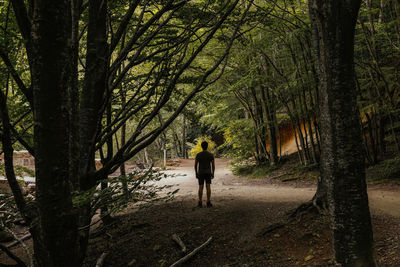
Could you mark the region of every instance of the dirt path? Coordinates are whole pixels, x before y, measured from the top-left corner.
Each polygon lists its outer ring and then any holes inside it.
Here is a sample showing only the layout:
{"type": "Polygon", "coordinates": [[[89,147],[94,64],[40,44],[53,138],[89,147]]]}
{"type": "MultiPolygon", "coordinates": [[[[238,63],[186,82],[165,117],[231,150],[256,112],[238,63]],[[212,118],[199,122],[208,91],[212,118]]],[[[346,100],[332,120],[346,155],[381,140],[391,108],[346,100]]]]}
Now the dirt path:
{"type": "MultiPolygon", "coordinates": [[[[212,236],[214,240],[197,255],[183,266],[261,266],[287,267],[296,266],[333,266],[331,236],[328,217],[307,214],[298,220],[287,221],[287,212],[296,208],[302,203],[311,199],[315,191],[315,187],[302,185],[298,187],[277,185],[241,179],[233,175],[229,168],[228,160],[216,159],[216,174],[212,186],[212,196],[213,208],[197,208],[197,181],[194,176],[194,160],[182,160],[180,166],[165,172],[174,176],[162,180],[158,183],[170,185],[180,189],[174,201],[156,204],[146,209],[129,211],[119,216],[118,225],[109,229],[107,234],[91,242],[86,266],[94,266],[96,259],[107,249],[111,253],[104,266],[127,266],[129,262],[134,266],[155,266],[162,267],[169,266],[184,255],[170,237],[174,234],[179,235],[190,252],[212,236]],[[266,233],[266,226],[284,221],[283,227],[266,233]]],[[[398,247],[400,240],[400,227],[399,216],[400,198],[396,192],[375,187],[369,190],[375,243],[378,256],[377,259],[380,266],[400,266],[400,253],[398,247]]]]}
{"type": "MultiPolygon", "coordinates": [[[[297,188],[289,186],[282,186],[270,184],[262,185],[247,185],[246,181],[240,180],[233,175],[229,167],[229,161],[225,159],[216,159],[216,174],[212,186],[213,200],[217,205],[219,201],[223,201],[228,198],[233,198],[246,200],[277,203],[290,202],[300,202],[310,200],[315,192],[315,187],[297,188]]],[[[193,171],[194,160],[189,159],[185,160],[181,160],[181,165],[171,170],[165,172],[176,176],[162,180],[162,184],[174,184],[176,188],[180,189],[177,196],[184,198],[188,198],[195,199],[197,192],[197,181],[194,177],[194,169],[193,171]]],[[[381,188],[371,187],[368,191],[370,206],[373,214],[385,214],[396,217],[400,217],[400,193],[392,190],[386,190],[381,188]]]]}
{"type": "MultiPolygon", "coordinates": [[[[332,266],[332,256],[331,233],[327,216],[306,215],[299,220],[288,221],[283,227],[265,234],[266,226],[286,219],[287,212],[297,207],[302,203],[311,199],[315,191],[315,187],[302,185],[298,187],[259,183],[259,181],[241,179],[233,175],[229,168],[228,160],[216,159],[216,174],[212,186],[212,196],[213,208],[196,208],[197,200],[197,181],[194,176],[194,160],[182,160],[180,166],[165,172],[175,176],[160,180],[160,184],[171,185],[180,189],[174,201],[156,203],[145,209],[139,209],[135,206],[117,215],[115,224],[106,228],[103,234],[90,240],[87,259],[84,267],[94,266],[100,255],[105,251],[109,252],[104,265],[112,267],[141,266],[145,267],[152,266],[162,267],[169,266],[184,256],[171,238],[172,234],[178,234],[190,251],[202,244],[212,235],[213,241],[183,266],[219,266],[223,267],[238,266],[272,266],[276,267],[307,266],[332,266]]],[[[400,242],[400,195],[392,188],[379,188],[375,186],[369,189],[370,202],[374,232],[374,238],[380,266],[400,267],[400,252],[398,246],[400,242]]],[[[0,263],[7,257],[0,255],[0,263]]],[[[12,264],[8,258],[4,263],[12,264]]]]}

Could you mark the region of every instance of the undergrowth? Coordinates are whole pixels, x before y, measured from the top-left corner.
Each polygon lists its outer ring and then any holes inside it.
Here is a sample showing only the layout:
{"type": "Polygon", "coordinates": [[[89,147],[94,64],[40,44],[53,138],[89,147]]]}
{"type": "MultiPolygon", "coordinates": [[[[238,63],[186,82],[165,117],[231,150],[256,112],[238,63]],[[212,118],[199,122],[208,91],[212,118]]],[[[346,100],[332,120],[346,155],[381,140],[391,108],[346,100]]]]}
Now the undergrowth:
{"type": "Polygon", "coordinates": [[[395,180],[399,181],[400,179],[400,156],[391,159],[387,159],[375,165],[371,166],[367,169],[367,178],[372,181],[375,182],[383,182],[391,180],[395,180]]]}
{"type": "MultiPolygon", "coordinates": [[[[35,172],[32,170],[24,166],[19,165],[15,165],[14,167],[15,175],[18,176],[22,177],[25,176],[29,176],[33,177],[35,176],[35,172]]],[[[0,163],[0,176],[6,176],[5,173],[5,168],[4,163],[0,163]]]]}

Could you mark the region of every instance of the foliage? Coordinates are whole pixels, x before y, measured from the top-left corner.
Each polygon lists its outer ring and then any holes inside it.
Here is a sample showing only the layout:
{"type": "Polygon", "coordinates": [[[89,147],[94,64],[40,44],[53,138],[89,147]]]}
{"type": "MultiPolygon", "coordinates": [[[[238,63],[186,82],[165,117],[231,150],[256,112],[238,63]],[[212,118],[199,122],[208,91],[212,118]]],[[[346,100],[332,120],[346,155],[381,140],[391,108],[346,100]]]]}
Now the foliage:
{"type": "Polygon", "coordinates": [[[246,159],[252,156],[252,151],[254,151],[254,132],[252,128],[250,120],[240,119],[239,120],[231,121],[224,130],[224,136],[226,141],[222,148],[225,148],[226,153],[228,157],[232,157],[238,159],[246,159]]]}
{"type": "Polygon", "coordinates": [[[216,145],[214,141],[212,140],[210,136],[203,136],[199,138],[198,137],[196,144],[190,151],[190,156],[191,158],[195,158],[197,154],[203,150],[201,146],[201,143],[205,141],[208,143],[208,151],[215,154],[216,150],[216,145]]]}
{"type": "Polygon", "coordinates": [[[398,155],[397,157],[390,159],[385,160],[375,165],[371,166],[367,169],[367,178],[372,181],[379,182],[381,182],[389,180],[395,180],[399,181],[400,179],[400,158],[398,155]]]}
{"type": "Polygon", "coordinates": [[[102,181],[102,183],[108,183],[108,187],[104,189],[97,187],[81,192],[78,191],[74,193],[73,202],[74,207],[79,208],[87,205],[91,205],[91,210],[95,211],[103,207],[107,206],[107,214],[114,214],[123,210],[130,204],[138,203],[141,206],[145,206],[160,201],[170,201],[179,190],[170,191],[171,185],[157,185],[157,182],[167,177],[167,175],[152,168],[141,171],[134,171],[124,177],[123,175],[102,181]],[[124,190],[125,185],[127,186],[128,190],[124,190]]]}
{"type": "MultiPolygon", "coordinates": [[[[23,177],[29,175],[27,176],[33,177],[35,176],[35,172],[32,170],[24,166],[20,165],[15,165],[14,168],[16,176],[23,177]]],[[[4,176],[6,176],[4,167],[5,169],[4,163],[0,163],[0,176],[6,177],[4,176]]]]}

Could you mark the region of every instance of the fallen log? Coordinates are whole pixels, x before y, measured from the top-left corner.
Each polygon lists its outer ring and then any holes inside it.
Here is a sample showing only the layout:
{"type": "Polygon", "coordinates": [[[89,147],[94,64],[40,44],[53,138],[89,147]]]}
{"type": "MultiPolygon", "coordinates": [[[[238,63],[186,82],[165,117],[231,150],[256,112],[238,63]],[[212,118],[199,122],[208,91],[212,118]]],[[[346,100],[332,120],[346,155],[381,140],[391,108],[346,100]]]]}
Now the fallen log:
{"type": "Polygon", "coordinates": [[[209,244],[212,240],[212,237],[210,237],[207,241],[198,247],[196,248],[190,253],[185,256],[176,262],[171,265],[170,267],[174,267],[178,266],[183,263],[190,259],[191,258],[203,248],[209,244]]]}
{"type": "Polygon", "coordinates": [[[177,234],[173,234],[172,237],[173,240],[181,247],[181,251],[184,253],[186,253],[187,249],[185,245],[178,235],[177,234]]]}

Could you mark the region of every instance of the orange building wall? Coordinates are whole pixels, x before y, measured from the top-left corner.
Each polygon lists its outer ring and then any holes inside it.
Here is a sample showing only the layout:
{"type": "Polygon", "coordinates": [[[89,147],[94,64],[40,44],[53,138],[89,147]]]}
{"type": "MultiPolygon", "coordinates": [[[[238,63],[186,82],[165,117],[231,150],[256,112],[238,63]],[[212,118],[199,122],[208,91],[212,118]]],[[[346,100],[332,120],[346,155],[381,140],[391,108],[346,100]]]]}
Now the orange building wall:
{"type": "MultiPolygon", "coordinates": [[[[296,127],[297,126],[290,124],[292,123],[286,123],[279,126],[279,135],[277,135],[277,144],[278,154],[285,155],[289,155],[297,152],[297,148],[296,143],[295,136],[293,128],[296,128],[296,127]],[[281,145],[282,142],[282,147],[281,145]],[[281,147],[281,152],[280,150],[281,147]]],[[[304,127],[305,125],[308,130],[308,124],[303,122],[301,122],[301,130],[304,136],[305,130],[304,132],[304,127]]],[[[267,141],[267,149],[269,152],[269,144],[267,141]]],[[[299,138],[297,128],[296,131],[297,138],[299,138]]],[[[310,136],[308,136],[308,140],[310,143],[310,136]]],[[[299,145],[300,147],[300,143],[299,139],[297,140],[299,145]]],[[[312,124],[312,128],[314,131],[314,128],[312,124]]]]}

